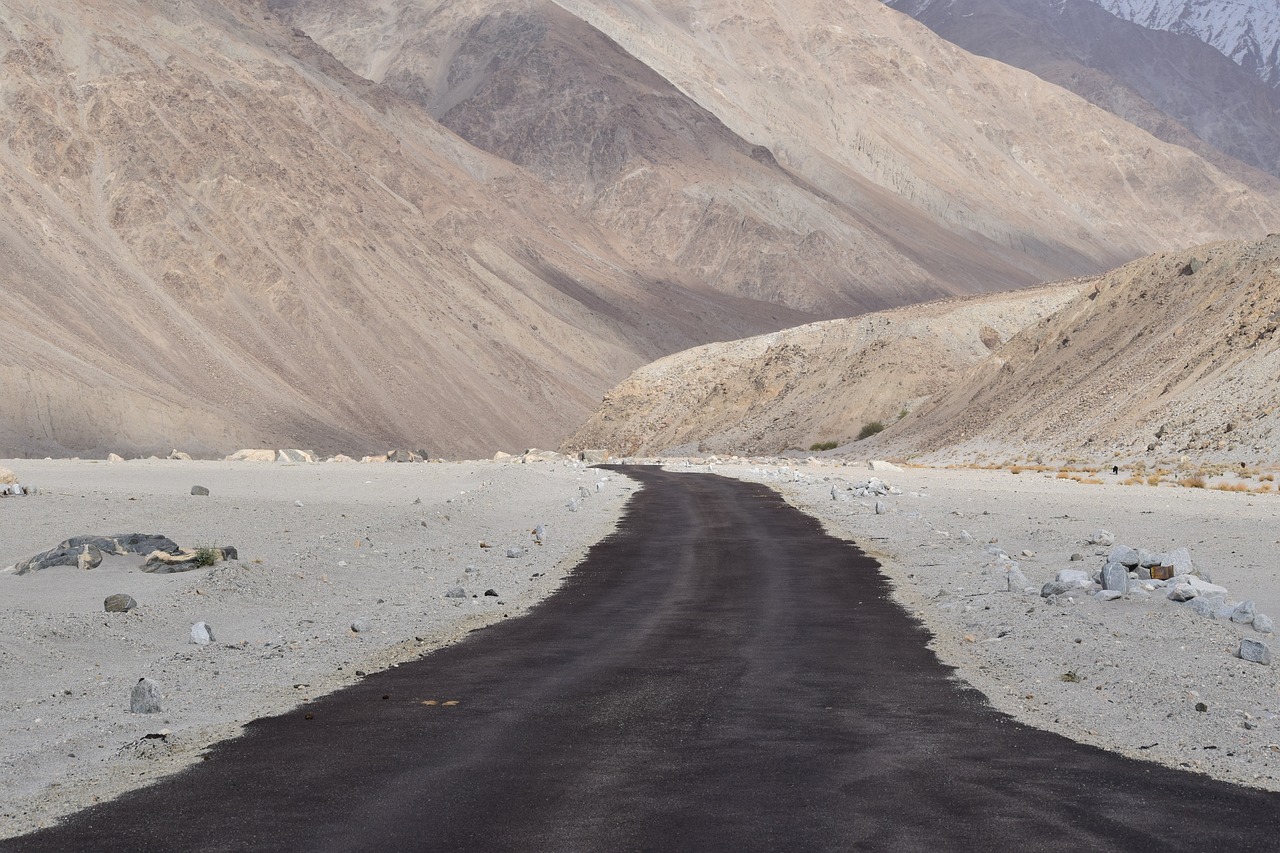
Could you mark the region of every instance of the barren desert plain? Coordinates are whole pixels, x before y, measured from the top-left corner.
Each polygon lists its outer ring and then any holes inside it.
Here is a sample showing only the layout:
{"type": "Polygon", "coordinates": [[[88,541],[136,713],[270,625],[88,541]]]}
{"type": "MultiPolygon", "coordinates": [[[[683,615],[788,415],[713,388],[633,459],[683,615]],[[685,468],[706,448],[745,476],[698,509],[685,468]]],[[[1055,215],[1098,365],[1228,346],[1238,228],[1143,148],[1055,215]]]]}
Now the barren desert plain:
{"type": "MultiPolygon", "coordinates": [[[[47,460],[4,461],[37,494],[0,499],[5,526],[0,563],[8,566],[76,534],[164,533],[183,546],[234,545],[239,559],[181,573],[146,574],[133,562],[109,559],[94,570],[57,567],[23,575],[0,573],[0,598],[5,604],[0,654],[0,785],[8,792],[0,816],[0,832],[11,837],[185,767],[251,719],[296,707],[374,671],[422,655],[496,620],[518,617],[555,589],[591,545],[611,532],[637,487],[625,477],[561,455],[423,464],[47,460]],[[156,681],[163,695],[159,714],[130,713],[130,690],[142,676],[156,681]],[[138,601],[130,613],[103,613],[104,597],[122,591],[138,601]],[[193,643],[190,626],[203,620],[214,630],[213,643],[193,643]]],[[[1111,548],[1088,542],[1103,528],[1122,544],[1159,553],[1187,547],[1197,571],[1228,589],[1227,602],[1254,600],[1258,614],[1280,613],[1280,584],[1274,562],[1280,495],[1125,483],[1126,475],[1063,476],[1056,470],[919,467],[872,472],[865,460],[710,458],[633,460],[766,483],[838,537],[851,539],[879,561],[902,608],[930,630],[937,656],[998,709],[1024,722],[1120,753],[1252,786],[1280,790],[1280,689],[1272,667],[1240,659],[1242,637],[1271,643],[1272,635],[1174,603],[1159,582],[1132,582],[1128,594],[1106,602],[1083,590],[1043,598],[1040,588],[1062,569],[1100,570],[1111,548]],[[875,477],[889,493],[857,497],[875,477]]]]}

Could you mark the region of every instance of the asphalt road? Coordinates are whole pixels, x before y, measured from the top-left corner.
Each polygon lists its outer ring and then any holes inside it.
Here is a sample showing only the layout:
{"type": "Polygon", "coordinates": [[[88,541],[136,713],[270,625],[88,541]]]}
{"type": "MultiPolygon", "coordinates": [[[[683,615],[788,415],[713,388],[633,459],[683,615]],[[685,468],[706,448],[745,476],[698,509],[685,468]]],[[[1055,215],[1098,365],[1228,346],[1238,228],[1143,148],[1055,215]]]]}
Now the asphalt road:
{"type": "Polygon", "coordinates": [[[561,590],[527,616],[476,632],[463,642],[380,674],[289,714],[252,723],[245,737],[213,749],[210,760],[150,788],[80,813],[52,830],[0,843],[4,850],[609,851],[1180,851],[1280,849],[1280,797],[1124,758],[1017,724],[955,681],[926,648],[927,633],[889,600],[887,581],[853,544],[834,539],[763,486],[711,476],[630,468],[646,487],[633,499],[618,533],[594,548],[561,590]]]}

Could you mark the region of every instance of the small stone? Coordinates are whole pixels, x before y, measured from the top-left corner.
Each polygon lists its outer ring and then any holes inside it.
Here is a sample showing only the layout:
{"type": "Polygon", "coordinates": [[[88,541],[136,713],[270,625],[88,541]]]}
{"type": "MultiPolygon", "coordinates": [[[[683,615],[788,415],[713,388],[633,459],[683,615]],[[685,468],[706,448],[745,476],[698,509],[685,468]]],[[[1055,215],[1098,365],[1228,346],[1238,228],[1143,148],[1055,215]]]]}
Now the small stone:
{"type": "Polygon", "coordinates": [[[1078,552],[1070,555],[1069,561],[1073,562],[1078,562],[1083,561],[1084,555],[1078,552]]]}
{"type": "Polygon", "coordinates": [[[1271,661],[1271,654],[1269,648],[1261,641],[1250,638],[1241,638],[1238,653],[1241,659],[1265,665],[1269,665],[1271,661]]]}
{"type": "Polygon", "coordinates": [[[1274,633],[1274,624],[1272,618],[1264,614],[1259,613],[1254,616],[1252,624],[1254,629],[1260,633],[1274,633]]]}
{"type": "Polygon", "coordinates": [[[589,489],[584,486],[579,486],[579,496],[582,498],[586,498],[590,497],[591,493],[589,489]]]}
{"type": "Polygon", "coordinates": [[[1181,547],[1161,555],[1160,565],[1167,565],[1173,567],[1175,575],[1184,574],[1191,574],[1195,573],[1194,568],[1189,551],[1186,547],[1181,547]]]}
{"type": "Polygon", "coordinates": [[[975,541],[973,536],[966,530],[961,530],[961,531],[957,538],[962,542],[966,544],[971,544],[975,541]]]}
{"type": "Polygon", "coordinates": [[[295,507],[301,508],[305,506],[302,500],[297,500],[293,503],[295,507]]]}
{"type": "Polygon", "coordinates": [[[161,710],[159,685],[149,678],[143,677],[133,687],[130,700],[130,712],[135,713],[157,713],[161,710]]]}
{"type": "Polygon", "coordinates": [[[1194,707],[1197,712],[1203,713],[1208,711],[1208,707],[1206,703],[1202,702],[1197,702],[1194,707]]]}
{"type": "Polygon", "coordinates": [[[191,488],[191,495],[196,496],[209,496],[210,492],[208,488],[198,485],[193,485],[191,488]]]}
{"type": "Polygon", "coordinates": [[[1186,602],[1186,606],[1194,612],[1206,618],[1215,618],[1218,605],[1212,599],[1196,597],[1186,602]]]}
{"type": "Polygon", "coordinates": [[[880,515],[887,514],[888,508],[885,502],[878,499],[875,504],[875,514],[880,515]]]}
{"type": "Polygon", "coordinates": [[[517,547],[512,547],[507,549],[506,554],[507,558],[518,558],[524,555],[524,549],[517,547]]]}
{"type": "Polygon", "coordinates": [[[484,596],[489,597],[497,597],[498,595],[497,591],[493,589],[487,589],[484,594],[484,596]]]}
{"type": "Polygon", "coordinates": [[[1125,566],[1116,562],[1106,563],[1102,571],[1101,584],[1105,590],[1112,591],[1126,592],[1128,588],[1128,572],[1125,566]]]}
{"type": "Polygon", "coordinates": [[[1102,528],[1098,528],[1090,534],[1087,544],[1109,547],[1115,544],[1115,536],[1108,531],[1102,528]]]}
{"type": "Polygon", "coordinates": [[[203,645],[207,645],[215,640],[213,629],[206,622],[197,622],[190,628],[190,642],[194,644],[203,645]]]}
{"type": "Polygon", "coordinates": [[[1053,596],[1060,595],[1079,590],[1081,588],[1074,584],[1065,583],[1058,581],[1051,581],[1044,584],[1040,593],[1041,597],[1048,598],[1053,596]]]}
{"type": "Polygon", "coordinates": [[[1254,601],[1250,600],[1246,600],[1235,607],[1230,618],[1231,621],[1238,624],[1252,624],[1255,617],[1256,609],[1254,601]]]}
{"type": "Polygon", "coordinates": [[[369,626],[366,620],[360,619],[356,619],[350,623],[350,630],[354,633],[364,633],[369,630],[369,626]]]}
{"type": "Polygon", "coordinates": [[[1020,556],[1024,558],[1033,558],[1036,556],[1036,552],[1028,549],[1021,550],[1020,556]]]}
{"type": "Polygon", "coordinates": [[[1090,586],[1093,581],[1085,571],[1073,569],[1063,569],[1058,571],[1055,577],[1055,581],[1064,584],[1070,585],[1076,588],[1086,588],[1090,586]]]}
{"type": "Polygon", "coordinates": [[[570,512],[577,512],[579,507],[578,500],[573,498],[568,504],[568,508],[570,512]]]}
{"type": "Polygon", "coordinates": [[[1190,584],[1182,583],[1178,583],[1169,591],[1167,597],[1171,600],[1177,602],[1184,602],[1196,597],[1197,594],[1195,590],[1190,584]]]}
{"type": "Polygon", "coordinates": [[[1119,590],[1113,589],[1105,589],[1094,592],[1092,597],[1101,601],[1112,601],[1122,598],[1124,593],[1119,590]]]}
{"type": "Polygon", "coordinates": [[[1009,592],[1024,593],[1032,585],[1025,575],[1015,563],[1006,570],[1007,588],[1009,592]]]}
{"type": "Polygon", "coordinates": [[[466,597],[466,593],[464,587],[458,586],[449,589],[444,595],[447,598],[461,599],[466,597]]]}
{"type": "Polygon", "coordinates": [[[138,606],[136,601],[129,595],[120,593],[107,596],[104,600],[104,608],[105,612],[109,612],[122,613],[130,611],[138,606]]]}
{"type": "Polygon", "coordinates": [[[1137,568],[1141,561],[1139,552],[1134,549],[1124,545],[1113,545],[1107,555],[1107,562],[1119,562],[1129,568],[1137,568]]]}

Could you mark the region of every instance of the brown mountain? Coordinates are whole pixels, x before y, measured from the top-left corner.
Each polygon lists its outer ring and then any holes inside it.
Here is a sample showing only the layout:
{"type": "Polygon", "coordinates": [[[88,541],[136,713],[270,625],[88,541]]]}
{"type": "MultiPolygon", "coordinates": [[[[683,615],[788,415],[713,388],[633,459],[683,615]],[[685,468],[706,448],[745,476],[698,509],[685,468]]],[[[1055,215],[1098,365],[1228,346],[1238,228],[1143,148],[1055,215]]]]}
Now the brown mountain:
{"type": "Polygon", "coordinates": [[[1280,234],[1262,240],[1223,242],[1146,257],[1099,277],[1013,293],[911,307],[689,350],[647,365],[609,393],[601,407],[569,441],[569,446],[604,446],[622,453],[698,452],[771,453],[833,439],[857,455],[1021,458],[1028,455],[1173,459],[1183,454],[1230,460],[1273,460],[1280,451],[1280,271],[1280,234]],[[873,438],[855,442],[862,425],[879,420],[889,428],[873,438]]]}
{"type": "Polygon", "coordinates": [[[671,268],[616,251],[613,236],[594,230],[526,174],[465,144],[417,108],[351,73],[252,3],[41,1],[0,9],[5,145],[0,154],[0,315],[8,344],[0,356],[0,454],[168,450],[175,446],[207,454],[248,446],[306,446],[357,453],[405,444],[451,455],[556,441],[621,373],[674,347],[800,321],[813,316],[715,293],[671,268]]]}
{"type": "Polygon", "coordinates": [[[1188,148],[1230,171],[1234,168],[1212,152],[1212,148],[1273,176],[1280,176],[1280,92],[1196,37],[1146,28],[1117,17],[1090,0],[1063,0],[1053,3],[1031,0],[888,0],[888,5],[921,21],[941,36],[971,52],[1027,70],[1078,95],[1165,140],[1188,148]]]}
{"type": "Polygon", "coordinates": [[[1029,76],[958,52],[917,24],[873,3],[853,5],[830,25],[816,5],[749,7],[761,27],[733,20],[730,6],[677,7],[504,4],[331,3],[277,9],[321,14],[343,39],[310,28],[342,61],[251,0],[15,0],[0,7],[1,115],[7,145],[0,149],[0,311],[7,344],[0,355],[0,453],[88,453],[297,445],[356,453],[404,444],[456,456],[554,442],[585,417],[606,387],[640,364],[681,348],[873,307],[1093,270],[1139,252],[1232,233],[1259,233],[1279,218],[1274,198],[1029,76]],[[413,45],[421,37],[449,47],[437,55],[413,45]]]}

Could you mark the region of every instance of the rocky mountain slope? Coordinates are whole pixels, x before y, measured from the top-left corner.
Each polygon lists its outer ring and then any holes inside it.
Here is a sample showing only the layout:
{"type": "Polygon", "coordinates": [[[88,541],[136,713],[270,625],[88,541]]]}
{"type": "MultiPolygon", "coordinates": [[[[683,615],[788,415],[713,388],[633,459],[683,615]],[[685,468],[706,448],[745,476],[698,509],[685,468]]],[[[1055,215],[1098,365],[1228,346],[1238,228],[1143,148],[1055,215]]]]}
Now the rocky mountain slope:
{"type": "Polygon", "coordinates": [[[1024,293],[920,306],[691,350],[646,366],[616,388],[570,442],[645,454],[663,452],[772,453],[830,439],[861,455],[1022,458],[1029,455],[1168,459],[1186,455],[1235,461],[1274,459],[1280,450],[1280,263],[1280,234],[1257,241],[1222,242],[1141,259],[1102,276],[1024,293]],[[880,435],[854,443],[859,426],[875,419],[888,426],[880,435]]]}
{"type": "Polygon", "coordinates": [[[1140,253],[1227,235],[1265,233],[1280,216],[1273,193],[1238,181],[1184,149],[1164,144],[1032,76],[957,51],[920,26],[870,0],[843,6],[834,22],[819,4],[667,4],[352,2],[237,0],[14,0],[0,8],[0,127],[0,318],[8,345],[0,353],[0,455],[165,451],[219,454],[244,446],[298,446],[357,454],[407,445],[454,457],[556,442],[629,370],[672,351],[877,307],[1097,270],[1140,253]],[[322,12],[342,39],[314,30],[343,62],[276,15],[322,12]]]}
{"type": "Polygon", "coordinates": [[[566,443],[566,449],[607,448],[619,455],[714,452],[772,454],[827,441],[848,442],[870,421],[891,424],[955,384],[1010,337],[1071,301],[1084,285],[1069,283],[903,308],[850,319],[821,322],[738,341],[707,345],[663,358],[640,369],[606,395],[600,407],[566,443]]]}
{"type": "Polygon", "coordinates": [[[555,443],[621,374],[674,348],[811,319],[814,315],[718,294],[680,270],[616,248],[616,238],[586,224],[535,179],[459,140],[413,104],[356,76],[252,2],[41,2],[9,2],[0,9],[0,123],[6,143],[0,152],[0,325],[9,344],[0,353],[0,455],[168,451],[222,453],[243,446],[304,446],[358,454],[404,444],[450,455],[555,443]]]}
{"type": "Polygon", "coordinates": [[[1130,457],[1196,455],[1235,461],[1274,460],[1280,452],[1280,315],[1280,234],[1259,241],[1218,243],[1141,259],[1097,279],[1067,305],[1012,338],[966,380],[902,423],[893,444],[917,452],[941,449],[981,451],[985,447],[1044,449],[1104,457],[1118,451],[1130,457]]]}
{"type": "Polygon", "coordinates": [[[940,35],[967,50],[1027,70],[1078,95],[1169,142],[1186,147],[1249,183],[1263,180],[1230,163],[1231,158],[1280,177],[1280,89],[1272,87],[1196,37],[1145,28],[1111,14],[1091,0],[1064,0],[1050,4],[1037,0],[888,0],[888,5],[921,21],[940,35]]]}
{"type": "Polygon", "coordinates": [[[1272,0],[1095,0],[1102,6],[1115,14],[1149,28],[1193,35],[1210,44],[1272,86],[1280,87],[1280,12],[1272,0]]]}

